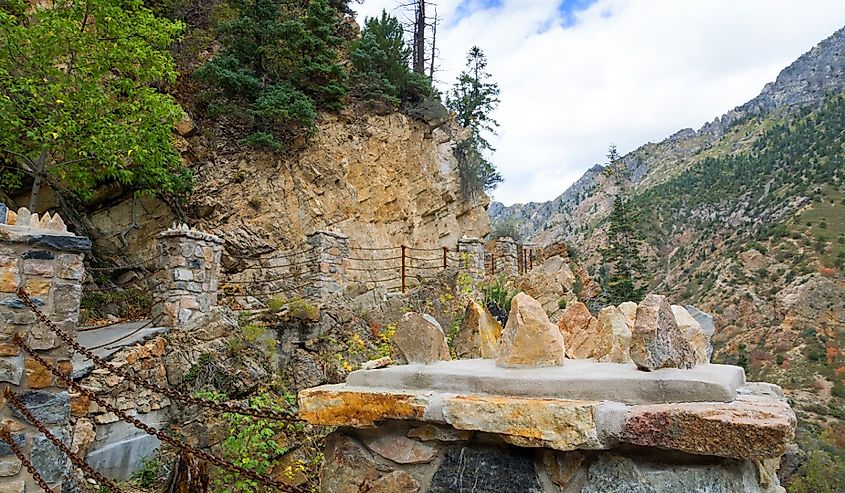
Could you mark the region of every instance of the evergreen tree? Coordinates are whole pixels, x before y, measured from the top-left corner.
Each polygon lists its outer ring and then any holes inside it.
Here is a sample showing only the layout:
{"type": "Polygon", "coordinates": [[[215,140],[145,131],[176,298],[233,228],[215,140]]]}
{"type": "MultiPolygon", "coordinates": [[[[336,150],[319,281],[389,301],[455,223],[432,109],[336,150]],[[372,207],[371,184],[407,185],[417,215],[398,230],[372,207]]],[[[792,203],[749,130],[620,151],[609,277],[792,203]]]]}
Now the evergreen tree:
{"type": "Polygon", "coordinates": [[[645,296],[646,268],[645,263],[640,255],[643,239],[639,231],[638,217],[626,195],[625,189],[626,171],[623,163],[619,162],[619,155],[615,146],[611,145],[608,154],[609,168],[616,178],[620,190],[614,200],[614,204],[609,218],[608,239],[608,246],[600,251],[606,274],[603,278],[603,289],[602,298],[607,304],[616,305],[626,301],[639,301],[645,296]]]}
{"type": "Polygon", "coordinates": [[[22,185],[23,175],[28,175],[33,181],[30,205],[34,209],[42,182],[49,183],[56,191],[85,197],[101,181],[116,181],[136,190],[175,192],[184,191],[190,186],[190,177],[180,165],[178,153],[172,148],[172,124],[184,114],[172,98],[155,89],[153,85],[175,81],[176,73],[168,48],[182,31],[181,24],[156,17],[140,0],[91,0],[71,2],[47,2],[48,6],[22,0],[0,2],[0,75],[0,149],[4,162],[0,162],[0,185],[15,187],[22,185]]]}
{"type": "Polygon", "coordinates": [[[447,97],[447,107],[456,113],[458,123],[471,130],[470,137],[456,147],[456,153],[459,163],[465,196],[471,196],[483,190],[487,191],[492,189],[503,180],[492,163],[485,157],[485,153],[495,151],[484,136],[485,132],[495,135],[498,124],[492,117],[492,112],[498,107],[500,90],[497,83],[491,81],[491,75],[486,71],[487,59],[479,47],[475,46],[469,50],[466,65],[466,70],[462,71],[447,97]]]}
{"type": "Polygon", "coordinates": [[[393,104],[405,103],[414,104],[425,98],[433,95],[434,90],[426,77],[411,71],[410,66],[411,51],[404,40],[404,29],[396,18],[383,11],[380,17],[366,19],[361,39],[353,45],[350,56],[354,70],[353,77],[356,95],[364,99],[379,100],[393,104]]]}
{"type": "Polygon", "coordinates": [[[276,149],[283,148],[283,142],[302,132],[309,132],[314,126],[318,109],[335,110],[341,108],[347,89],[345,83],[346,76],[339,59],[339,52],[344,40],[337,36],[340,20],[338,12],[327,0],[309,0],[303,12],[279,0],[233,0],[229,3],[238,10],[238,16],[220,26],[223,50],[195,73],[196,77],[209,83],[217,90],[209,109],[214,113],[224,113],[245,121],[251,128],[251,134],[244,142],[276,149]]]}

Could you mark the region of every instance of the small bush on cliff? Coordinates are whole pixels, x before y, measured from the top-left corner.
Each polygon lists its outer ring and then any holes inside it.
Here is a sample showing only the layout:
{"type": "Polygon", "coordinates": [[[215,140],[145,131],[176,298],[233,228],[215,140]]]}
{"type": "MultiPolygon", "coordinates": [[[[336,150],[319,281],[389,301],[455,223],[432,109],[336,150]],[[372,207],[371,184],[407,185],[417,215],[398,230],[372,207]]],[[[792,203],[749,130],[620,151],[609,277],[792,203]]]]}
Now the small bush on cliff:
{"type": "Polygon", "coordinates": [[[239,12],[235,18],[221,24],[223,50],[194,74],[197,78],[208,83],[213,90],[209,112],[229,115],[245,122],[252,129],[245,143],[278,150],[294,136],[312,131],[319,109],[336,110],[341,108],[347,91],[345,71],[340,63],[340,50],[345,42],[337,34],[340,28],[340,15],[328,0],[310,0],[305,8],[295,3],[282,3],[277,0],[231,0],[231,5],[239,12]]]}

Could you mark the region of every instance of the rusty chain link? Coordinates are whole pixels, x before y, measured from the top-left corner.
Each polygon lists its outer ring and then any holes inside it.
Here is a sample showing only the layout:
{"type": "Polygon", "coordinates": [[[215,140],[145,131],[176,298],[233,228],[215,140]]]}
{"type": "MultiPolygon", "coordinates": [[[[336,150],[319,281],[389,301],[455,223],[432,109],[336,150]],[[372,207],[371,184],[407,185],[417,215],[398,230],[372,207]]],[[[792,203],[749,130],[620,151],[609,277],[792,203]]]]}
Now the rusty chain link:
{"type": "Polygon", "coordinates": [[[17,291],[18,296],[38,317],[45,324],[75,351],[89,358],[98,367],[106,369],[131,382],[158,393],[177,401],[193,404],[224,413],[234,413],[264,419],[291,422],[301,420],[289,412],[280,412],[272,410],[259,410],[231,404],[214,402],[183,394],[177,391],[145,381],[121,367],[117,367],[99,357],[90,350],[77,342],[48,318],[31,300],[25,290],[22,288],[17,291]]]}
{"type": "Polygon", "coordinates": [[[285,493],[307,493],[303,489],[283,483],[272,478],[264,476],[220,458],[206,451],[189,446],[129,415],[115,406],[107,402],[93,392],[72,381],[68,374],[62,371],[56,366],[48,362],[24,342],[20,334],[16,334],[13,339],[15,343],[32,358],[49,371],[58,379],[68,387],[79,393],[113,414],[123,421],[173,447],[196,456],[213,464],[249,479],[277,488],[277,491],[285,493]]]}
{"type": "Polygon", "coordinates": [[[29,409],[17,398],[11,388],[7,386],[4,393],[5,398],[32,424],[49,440],[67,456],[75,466],[81,469],[89,477],[108,487],[112,493],[122,493],[123,490],[112,481],[99,473],[76,455],[57,437],[49,431],[47,427],[40,421],[36,419],[29,409]]]}
{"type": "Polygon", "coordinates": [[[52,490],[48,484],[38,472],[33,465],[14,441],[7,426],[0,427],[0,438],[7,443],[10,448],[30,474],[33,479],[45,493],[52,493],[52,490]]]}

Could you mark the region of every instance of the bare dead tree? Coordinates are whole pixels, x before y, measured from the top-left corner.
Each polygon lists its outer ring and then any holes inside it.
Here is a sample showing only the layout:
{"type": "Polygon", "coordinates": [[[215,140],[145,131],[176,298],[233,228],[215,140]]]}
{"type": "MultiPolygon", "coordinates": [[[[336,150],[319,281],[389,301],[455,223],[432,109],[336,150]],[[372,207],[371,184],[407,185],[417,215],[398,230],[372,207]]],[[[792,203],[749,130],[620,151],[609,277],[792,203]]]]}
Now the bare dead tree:
{"type": "Polygon", "coordinates": [[[425,9],[426,5],[425,0],[416,0],[415,5],[415,16],[413,36],[413,47],[412,58],[413,62],[412,67],[414,72],[421,74],[425,74],[425,30],[427,26],[425,9]]]}
{"type": "Polygon", "coordinates": [[[434,13],[434,17],[433,21],[430,25],[431,29],[432,27],[431,48],[429,62],[429,79],[434,83],[435,64],[437,57],[436,39],[437,35],[437,29],[439,22],[436,5],[435,4],[434,13]]]}

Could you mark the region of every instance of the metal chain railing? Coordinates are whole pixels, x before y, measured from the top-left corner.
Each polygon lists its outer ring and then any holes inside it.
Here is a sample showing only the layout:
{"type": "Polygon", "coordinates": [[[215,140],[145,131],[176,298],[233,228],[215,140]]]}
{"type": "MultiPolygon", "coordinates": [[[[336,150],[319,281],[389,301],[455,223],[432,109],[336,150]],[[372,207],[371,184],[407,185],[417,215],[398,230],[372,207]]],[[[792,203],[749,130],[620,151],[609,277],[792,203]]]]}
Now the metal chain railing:
{"type": "Polygon", "coordinates": [[[14,407],[54,445],[65,455],[67,456],[74,465],[82,470],[86,476],[95,480],[108,488],[113,493],[121,493],[123,490],[114,482],[99,473],[74,453],[40,421],[31,412],[16,396],[10,387],[6,386],[4,396],[10,404],[14,407]]]}
{"type": "Polygon", "coordinates": [[[11,435],[10,431],[5,425],[0,428],[0,437],[10,448],[14,454],[21,462],[24,467],[29,473],[33,479],[45,493],[52,493],[52,490],[47,482],[43,478],[34,466],[29,459],[15,442],[11,435]]]}
{"type": "Polygon", "coordinates": [[[45,368],[67,387],[72,389],[104,409],[112,413],[121,420],[173,447],[185,452],[192,454],[217,466],[246,478],[277,488],[277,491],[288,493],[306,493],[303,489],[288,485],[280,481],[264,476],[220,458],[206,451],[192,447],[174,438],[126,413],[97,395],[92,391],[75,382],[64,372],[55,365],[48,362],[29,346],[24,341],[20,335],[16,334],[13,340],[26,354],[45,368]]]}
{"type": "Polygon", "coordinates": [[[119,376],[135,384],[163,395],[177,401],[196,405],[224,413],[233,413],[260,418],[281,421],[300,421],[290,413],[284,413],[271,410],[258,410],[230,404],[214,402],[183,394],[175,390],[148,382],[129,372],[123,367],[116,366],[101,358],[92,351],[76,342],[69,334],[61,329],[44,314],[31,300],[25,289],[21,288],[17,291],[18,296],[30,310],[50,329],[75,351],[89,359],[99,368],[106,369],[119,376]]]}

